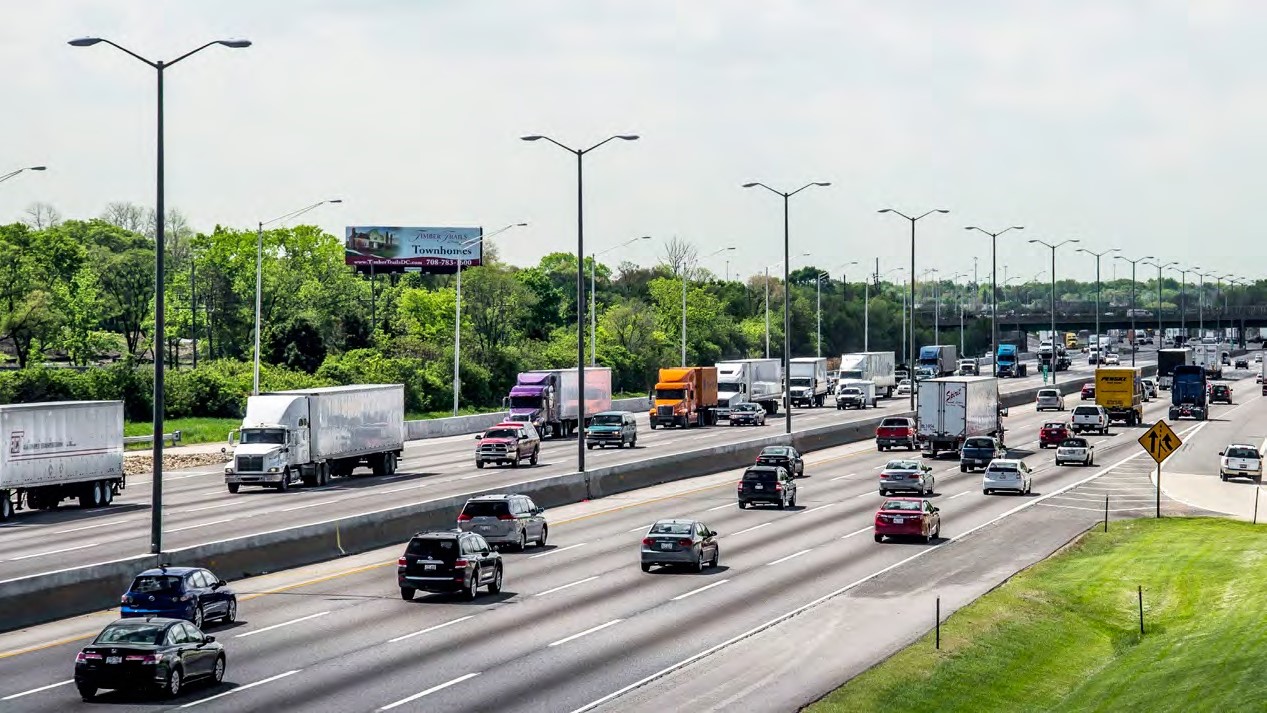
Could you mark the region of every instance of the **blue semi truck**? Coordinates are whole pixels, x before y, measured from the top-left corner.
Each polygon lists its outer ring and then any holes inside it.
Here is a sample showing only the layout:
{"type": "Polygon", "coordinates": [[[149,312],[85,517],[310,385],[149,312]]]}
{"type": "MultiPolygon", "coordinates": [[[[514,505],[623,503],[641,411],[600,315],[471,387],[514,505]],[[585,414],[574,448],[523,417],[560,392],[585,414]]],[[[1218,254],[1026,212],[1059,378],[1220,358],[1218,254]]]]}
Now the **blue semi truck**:
{"type": "Polygon", "coordinates": [[[1173,367],[1171,387],[1171,405],[1169,409],[1169,416],[1172,421],[1181,418],[1191,418],[1204,421],[1208,418],[1208,403],[1207,378],[1205,370],[1202,366],[1193,364],[1180,364],[1173,367]]]}
{"type": "Polygon", "coordinates": [[[1027,365],[1020,360],[1021,349],[1016,344],[1000,343],[996,354],[997,378],[1016,377],[1027,377],[1027,365]]]}

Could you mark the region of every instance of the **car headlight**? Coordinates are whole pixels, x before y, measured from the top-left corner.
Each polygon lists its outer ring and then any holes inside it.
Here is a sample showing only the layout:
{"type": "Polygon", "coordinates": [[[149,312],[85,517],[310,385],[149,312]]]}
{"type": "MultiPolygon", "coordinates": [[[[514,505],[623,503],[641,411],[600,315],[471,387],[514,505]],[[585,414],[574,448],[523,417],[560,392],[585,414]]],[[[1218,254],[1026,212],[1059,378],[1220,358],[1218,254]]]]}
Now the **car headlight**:
{"type": "Polygon", "coordinates": [[[231,466],[226,466],[224,469],[225,474],[233,474],[235,469],[231,466]]]}
{"type": "Polygon", "coordinates": [[[270,467],[268,470],[269,473],[275,473],[279,472],[280,469],[277,467],[270,467]]]}

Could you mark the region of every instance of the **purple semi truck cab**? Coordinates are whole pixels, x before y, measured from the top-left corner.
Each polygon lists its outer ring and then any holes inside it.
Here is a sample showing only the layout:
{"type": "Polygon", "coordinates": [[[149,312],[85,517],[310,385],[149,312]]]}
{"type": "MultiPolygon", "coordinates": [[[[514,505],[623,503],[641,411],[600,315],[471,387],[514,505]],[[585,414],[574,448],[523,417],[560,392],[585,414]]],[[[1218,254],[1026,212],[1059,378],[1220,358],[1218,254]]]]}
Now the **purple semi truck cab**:
{"type": "MultiPolygon", "coordinates": [[[[576,369],[560,369],[521,372],[505,401],[508,412],[507,421],[531,422],[544,437],[571,437],[580,426],[579,388],[576,369]]],[[[604,367],[586,367],[586,417],[611,408],[611,371],[604,367]]]]}

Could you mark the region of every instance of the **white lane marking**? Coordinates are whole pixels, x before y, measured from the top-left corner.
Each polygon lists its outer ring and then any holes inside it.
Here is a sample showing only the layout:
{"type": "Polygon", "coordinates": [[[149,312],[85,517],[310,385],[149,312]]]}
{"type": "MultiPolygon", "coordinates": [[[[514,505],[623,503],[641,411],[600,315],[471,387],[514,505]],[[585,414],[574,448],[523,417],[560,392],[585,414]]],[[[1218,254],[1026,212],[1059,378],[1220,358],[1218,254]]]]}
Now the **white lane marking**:
{"type": "Polygon", "coordinates": [[[947,499],[953,499],[970,494],[971,491],[965,491],[960,493],[959,493],[950,497],[950,498],[947,499]]]}
{"type": "Polygon", "coordinates": [[[723,579],[672,598],[671,601],[679,601],[721,585],[729,581],[728,579],[723,579]]]}
{"type": "Polygon", "coordinates": [[[725,508],[735,507],[735,503],[727,503],[716,507],[710,508],[705,511],[709,512],[719,510],[725,508]]]}
{"type": "Polygon", "coordinates": [[[650,525],[642,525],[644,526],[639,526],[629,530],[627,532],[631,533],[636,532],[647,530],[652,526],[650,525]]]}
{"type": "Polygon", "coordinates": [[[96,542],[92,543],[49,551],[24,555],[12,558],[6,561],[16,561],[51,555],[90,548],[98,545],[96,542]]]}
{"type": "Polygon", "coordinates": [[[426,487],[426,484],[417,484],[415,485],[410,485],[405,487],[389,489],[375,492],[382,494],[401,492],[408,490],[419,489],[426,487]]]}
{"type": "Polygon", "coordinates": [[[183,513],[191,513],[233,506],[241,503],[235,500],[234,501],[212,505],[203,506],[195,508],[177,510],[174,512],[183,513]]]}
{"type": "Polygon", "coordinates": [[[841,537],[840,539],[847,539],[854,536],[868,531],[871,531],[875,528],[872,526],[868,526],[847,534],[841,537]]]}
{"type": "Polygon", "coordinates": [[[235,517],[229,517],[231,518],[226,518],[178,528],[166,530],[167,533],[173,533],[185,531],[229,522],[238,519],[235,517]]]}
{"type": "Polygon", "coordinates": [[[595,580],[599,578],[598,576],[593,576],[588,578],[570,583],[541,592],[534,596],[544,596],[595,580]]]}
{"type": "Polygon", "coordinates": [[[333,504],[339,502],[339,499],[333,499],[331,500],[321,501],[282,509],[280,512],[288,512],[303,509],[324,505],[333,504]]]}
{"type": "Polygon", "coordinates": [[[572,641],[620,623],[624,619],[615,619],[605,623],[548,644],[549,647],[555,647],[572,641]]]}
{"type": "Polygon", "coordinates": [[[806,510],[801,511],[801,514],[807,514],[816,511],[831,507],[839,503],[829,503],[824,505],[813,508],[806,510]]]}
{"type": "Polygon", "coordinates": [[[185,708],[192,707],[262,685],[299,673],[303,669],[295,669],[255,682],[238,686],[225,692],[185,704],[180,707],[185,708]]]}
{"type": "Polygon", "coordinates": [[[839,476],[829,479],[829,482],[832,482],[856,476],[856,473],[850,473],[848,474],[839,476]]]}
{"type": "Polygon", "coordinates": [[[463,617],[407,634],[389,640],[388,643],[395,643],[428,633],[471,619],[475,615],[469,615],[463,617]]]}
{"type": "Polygon", "coordinates": [[[406,704],[423,697],[460,683],[480,675],[479,671],[466,674],[450,681],[437,685],[413,695],[379,708],[378,711],[387,711],[406,704]]]}
{"type": "Polygon", "coordinates": [[[466,476],[461,477],[457,480],[466,480],[485,476],[490,473],[486,473],[482,472],[466,476]]]}
{"type": "Polygon", "coordinates": [[[556,549],[546,552],[530,556],[529,559],[544,557],[550,555],[584,546],[589,543],[580,543],[556,549]]]}
{"type": "Polygon", "coordinates": [[[865,492],[855,496],[855,499],[859,499],[865,497],[874,496],[877,494],[870,492],[865,492]]]}
{"type": "Polygon", "coordinates": [[[810,549],[806,549],[765,564],[768,566],[776,565],[789,560],[811,552],[812,548],[810,549]]]}
{"type": "Polygon", "coordinates": [[[732,537],[738,535],[743,534],[768,526],[773,523],[769,522],[759,524],[736,532],[731,535],[732,537]]]}
{"type": "Polygon", "coordinates": [[[26,691],[10,695],[0,698],[0,701],[6,701],[15,699],[54,688],[73,683],[73,679],[70,680],[62,681],[26,691]]]}
{"type": "Polygon", "coordinates": [[[125,519],[120,519],[106,522],[56,531],[52,534],[63,534],[76,532],[119,524],[126,522],[128,521],[125,519]]]}
{"type": "Polygon", "coordinates": [[[329,614],[331,611],[323,611],[288,621],[236,635],[236,638],[242,638],[288,626],[324,616],[329,614]]]}

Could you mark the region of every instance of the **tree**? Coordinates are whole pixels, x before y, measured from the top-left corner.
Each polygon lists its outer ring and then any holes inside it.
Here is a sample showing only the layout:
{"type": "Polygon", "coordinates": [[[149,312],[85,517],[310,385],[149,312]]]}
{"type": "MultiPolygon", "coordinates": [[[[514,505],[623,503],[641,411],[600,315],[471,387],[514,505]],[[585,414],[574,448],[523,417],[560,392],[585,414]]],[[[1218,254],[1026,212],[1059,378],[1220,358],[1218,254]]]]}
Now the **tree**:
{"type": "Polygon", "coordinates": [[[326,356],[326,347],[317,329],[304,317],[300,316],[270,331],[269,350],[269,362],[312,374],[320,367],[326,356]]]}
{"type": "Polygon", "coordinates": [[[698,262],[698,249],[692,244],[675,236],[665,243],[663,251],[662,264],[669,269],[671,274],[676,275],[690,274],[693,268],[698,262]]]}
{"type": "Polygon", "coordinates": [[[109,314],[108,321],[123,335],[128,354],[135,355],[140,347],[146,320],[151,316],[154,293],[154,259],[152,251],[134,248],[121,253],[101,257],[100,288],[106,299],[109,314]]]}
{"type": "Polygon", "coordinates": [[[101,220],[133,234],[144,235],[149,232],[150,218],[145,208],[129,202],[110,202],[100,216],[101,220]]]}
{"type": "Polygon", "coordinates": [[[521,325],[534,301],[534,295],[507,270],[494,267],[476,267],[464,272],[463,312],[468,315],[478,351],[484,359],[521,337],[521,325]]]}
{"type": "Polygon", "coordinates": [[[91,267],[84,267],[69,283],[59,282],[53,287],[53,300],[54,306],[61,319],[60,330],[54,346],[64,351],[73,365],[86,366],[108,348],[108,339],[98,331],[102,314],[102,302],[98,276],[91,267]]]}
{"type": "Polygon", "coordinates": [[[26,217],[22,220],[35,230],[42,230],[46,228],[55,226],[62,222],[62,214],[52,205],[45,202],[34,202],[25,209],[26,217]]]}

